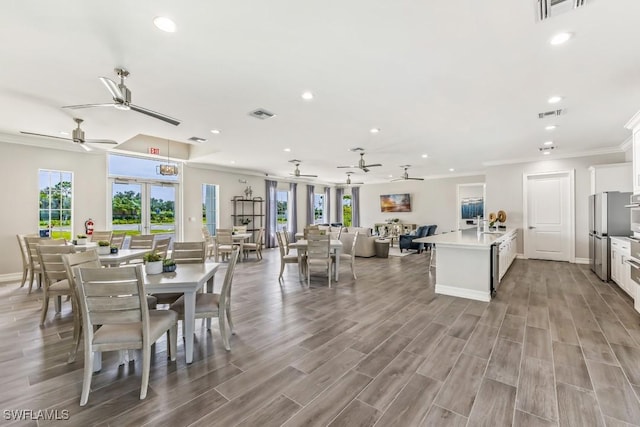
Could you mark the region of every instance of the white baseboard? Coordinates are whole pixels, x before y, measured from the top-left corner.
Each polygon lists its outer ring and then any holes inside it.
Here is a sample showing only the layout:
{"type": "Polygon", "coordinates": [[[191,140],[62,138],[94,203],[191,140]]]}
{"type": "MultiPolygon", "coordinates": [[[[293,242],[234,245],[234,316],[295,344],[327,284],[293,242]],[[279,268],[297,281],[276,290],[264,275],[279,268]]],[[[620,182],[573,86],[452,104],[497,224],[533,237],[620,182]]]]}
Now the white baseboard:
{"type": "Polygon", "coordinates": [[[529,259],[525,257],[524,254],[518,253],[517,255],[516,253],[516,258],[519,259],[529,259]]]}
{"type": "Polygon", "coordinates": [[[22,273],[10,273],[8,274],[0,274],[0,282],[9,282],[20,281],[22,278],[22,273]]]}
{"type": "Polygon", "coordinates": [[[489,302],[491,299],[489,292],[484,292],[467,289],[456,287],[436,284],[435,288],[435,292],[441,294],[457,297],[466,298],[485,302],[489,302]]]}
{"type": "Polygon", "coordinates": [[[575,259],[575,263],[578,264],[589,264],[590,262],[591,261],[587,258],[580,258],[576,257],[575,259]]]}

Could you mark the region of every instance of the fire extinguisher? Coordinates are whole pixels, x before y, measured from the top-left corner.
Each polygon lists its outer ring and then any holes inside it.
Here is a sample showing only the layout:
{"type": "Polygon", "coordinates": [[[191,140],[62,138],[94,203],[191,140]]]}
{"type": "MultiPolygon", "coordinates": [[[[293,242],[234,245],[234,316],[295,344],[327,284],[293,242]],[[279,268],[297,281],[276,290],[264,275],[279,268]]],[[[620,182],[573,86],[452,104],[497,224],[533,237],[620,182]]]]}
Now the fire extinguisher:
{"type": "Polygon", "coordinates": [[[85,227],[85,234],[88,235],[92,235],[94,230],[94,223],[92,219],[89,219],[84,223],[85,227]]]}

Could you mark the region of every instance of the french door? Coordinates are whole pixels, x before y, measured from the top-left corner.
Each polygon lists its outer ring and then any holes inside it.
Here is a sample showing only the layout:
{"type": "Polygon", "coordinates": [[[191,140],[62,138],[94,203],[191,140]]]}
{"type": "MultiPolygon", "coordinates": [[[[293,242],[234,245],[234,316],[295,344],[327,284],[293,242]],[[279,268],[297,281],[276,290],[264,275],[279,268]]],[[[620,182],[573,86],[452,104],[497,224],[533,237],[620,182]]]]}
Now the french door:
{"type": "Polygon", "coordinates": [[[151,234],[170,236],[175,240],[178,236],[178,226],[179,222],[177,217],[178,209],[178,184],[161,182],[119,179],[111,179],[111,227],[114,232],[124,232],[128,235],[151,234]]]}

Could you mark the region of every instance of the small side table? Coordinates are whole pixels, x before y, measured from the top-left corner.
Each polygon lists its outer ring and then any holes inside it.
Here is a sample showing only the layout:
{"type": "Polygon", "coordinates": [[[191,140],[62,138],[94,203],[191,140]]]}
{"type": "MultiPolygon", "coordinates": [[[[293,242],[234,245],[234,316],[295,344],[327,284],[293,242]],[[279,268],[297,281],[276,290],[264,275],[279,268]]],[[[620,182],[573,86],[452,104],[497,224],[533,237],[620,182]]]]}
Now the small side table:
{"type": "Polygon", "coordinates": [[[391,241],[388,239],[379,240],[375,240],[375,249],[376,257],[383,258],[388,258],[389,254],[389,250],[391,241]]]}

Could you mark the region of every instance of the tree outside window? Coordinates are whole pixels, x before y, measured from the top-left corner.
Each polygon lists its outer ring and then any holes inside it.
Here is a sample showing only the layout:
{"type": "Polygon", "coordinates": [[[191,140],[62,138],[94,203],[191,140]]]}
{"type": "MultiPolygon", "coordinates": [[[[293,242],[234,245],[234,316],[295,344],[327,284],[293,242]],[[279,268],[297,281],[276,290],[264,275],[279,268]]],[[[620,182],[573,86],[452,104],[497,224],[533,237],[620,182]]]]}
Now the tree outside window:
{"type": "Polygon", "coordinates": [[[288,222],[289,218],[288,207],[288,191],[276,191],[276,201],[277,217],[276,230],[281,231],[288,230],[288,222]]]}
{"type": "Polygon", "coordinates": [[[64,238],[70,240],[72,237],[72,197],[73,193],[72,188],[73,174],[69,172],[50,170],[39,170],[39,231],[42,236],[49,236],[53,238],[64,238]]]}
{"type": "Polygon", "coordinates": [[[342,201],[343,221],[343,225],[346,227],[350,227],[352,224],[352,199],[351,195],[343,195],[342,201]]]}
{"type": "Polygon", "coordinates": [[[324,194],[314,194],[314,224],[321,224],[325,223],[324,216],[324,194]]]}

